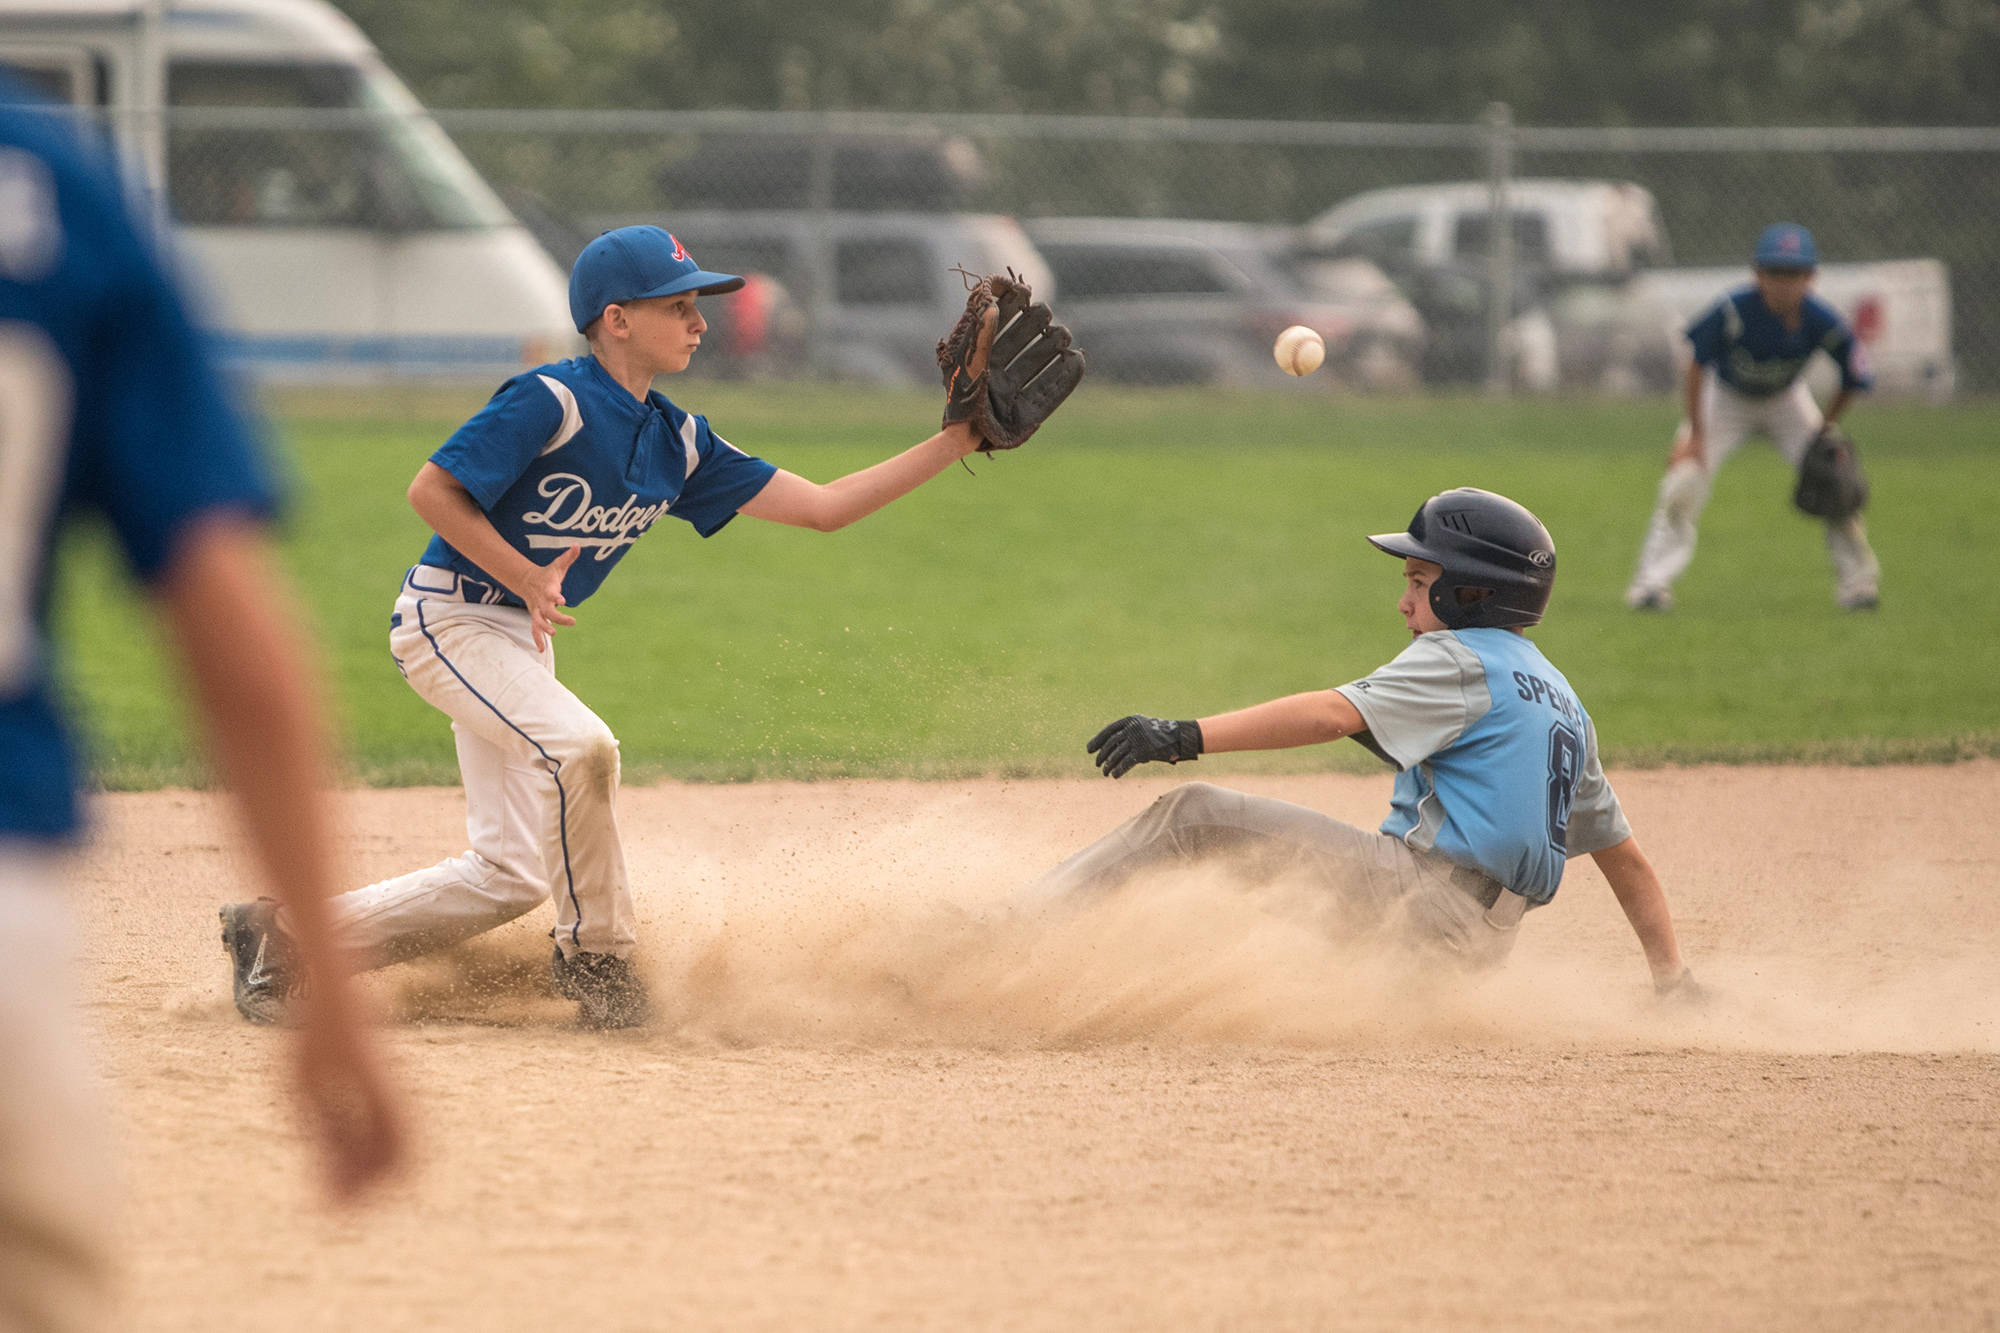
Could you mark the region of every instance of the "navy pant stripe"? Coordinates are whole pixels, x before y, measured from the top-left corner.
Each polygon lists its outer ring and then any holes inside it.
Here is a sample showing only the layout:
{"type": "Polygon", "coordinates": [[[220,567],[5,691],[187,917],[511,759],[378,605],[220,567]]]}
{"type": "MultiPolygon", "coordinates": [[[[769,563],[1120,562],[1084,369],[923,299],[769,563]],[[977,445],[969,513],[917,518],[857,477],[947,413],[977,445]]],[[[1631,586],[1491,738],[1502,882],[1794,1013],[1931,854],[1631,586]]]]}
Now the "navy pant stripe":
{"type": "Polygon", "coordinates": [[[565,879],[575,916],[572,932],[572,944],[580,944],[581,907],[575,891],[567,839],[566,814],[566,793],[560,777],[561,762],[548,754],[544,747],[525,732],[473,686],[447,657],[428,628],[422,599],[416,602],[419,627],[440,662],[446,666],[465,688],[507,726],[534,748],[550,766],[550,771],[558,792],[559,804],[559,834],[563,855],[565,879]]]}

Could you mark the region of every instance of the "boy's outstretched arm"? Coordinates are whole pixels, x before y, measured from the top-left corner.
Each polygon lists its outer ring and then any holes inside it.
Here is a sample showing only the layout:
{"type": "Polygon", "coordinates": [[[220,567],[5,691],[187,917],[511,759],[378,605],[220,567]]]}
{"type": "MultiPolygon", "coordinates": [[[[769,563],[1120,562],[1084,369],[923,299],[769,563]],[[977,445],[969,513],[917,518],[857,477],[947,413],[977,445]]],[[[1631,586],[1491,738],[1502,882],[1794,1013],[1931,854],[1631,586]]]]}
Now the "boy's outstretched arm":
{"type": "Polygon", "coordinates": [[[1176,721],[1131,714],[1104,727],[1087,744],[1085,748],[1105,775],[1116,779],[1143,762],[1182,762],[1206,753],[1287,748],[1333,741],[1367,729],[1359,712],[1345,696],[1334,690],[1319,690],[1287,696],[1243,709],[1197,720],[1176,721]]]}
{"type": "Polygon", "coordinates": [[[1337,690],[1327,689],[1294,694],[1235,711],[1198,720],[1206,753],[1279,749],[1334,741],[1367,729],[1355,706],[1337,690]]]}
{"type": "Polygon", "coordinates": [[[1661,882],[1634,837],[1629,838],[1591,854],[1609,884],[1645,952],[1657,991],[1665,993],[1693,985],[1691,975],[1681,958],[1667,901],[1661,882]]]}
{"type": "Polygon", "coordinates": [[[906,495],[976,449],[980,440],[964,423],[955,423],[919,444],[880,463],[825,484],[815,483],[781,469],[739,512],[754,518],[826,532],[840,529],[906,495]]]}

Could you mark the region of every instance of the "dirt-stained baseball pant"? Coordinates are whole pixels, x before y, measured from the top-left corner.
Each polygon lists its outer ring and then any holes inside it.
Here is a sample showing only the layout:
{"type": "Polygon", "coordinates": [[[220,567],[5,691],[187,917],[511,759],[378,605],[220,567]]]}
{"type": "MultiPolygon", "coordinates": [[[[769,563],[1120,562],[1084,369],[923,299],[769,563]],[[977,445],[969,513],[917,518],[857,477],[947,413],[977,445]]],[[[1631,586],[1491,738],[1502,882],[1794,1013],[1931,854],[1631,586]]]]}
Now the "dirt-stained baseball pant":
{"type": "Polygon", "coordinates": [[[57,856],[44,850],[0,842],[0,1057],[6,1068],[0,1083],[0,1329],[53,1333],[92,1333],[112,1326],[112,1247],[119,1198],[107,1124],[75,1008],[70,920],[57,856]]]}
{"type": "MultiPolygon", "coordinates": [[[[1698,520],[1710,497],[1714,475],[1753,431],[1765,434],[1795,470],[1824,417],[1803,380],[1767,398],[1755,398],[1738,392],[1709,374],[1703,387],[1702,410],[1707,423],[1704,462],[1685,460],[1670,467],[1663,479],[1627,599],[1631,605],[1666,592],[1692,561],[1696,545],[1698,520]]],[[[1826,523],[1826,543],[1836,576],[1836,598],[1843,604],[1862,602],[1878,596],[1879,564],[1867,541],[1863,519],[1860,514],[1826,523]]],[[[1690,422],[1680,423],[1679,438],[1685,440],[1691,429],[1690,422]]]]}
{"type": "Polygon", "coordinates": [[[634,910],[614,811],[620,768],[618,743],[608,727],[554,676],[553,644],[537,652],[525,609],[462,601],[440,592],[458,587],[456,574],[418,566],[397,601],[390,643],[397,665],[419,696],[451,717],[466,800],[469,850],[430,867],[340,895],[333,903],[344,941],[363,966],[378,966],[444,948],[510,921],[553,898],[556,909],[556,939],[563,952],[629,954],[635,939],[634,910]]]}
{"type": "Polygon", "coordinates": [[[1048,903],[1111,888],[1143,872],[1219,857],[1253,878],[1266,880],[1297,875],[1324,887],[1335,901],[1331,920],[1344,931],[1388,930],[1411,942],[1438,947],[1474,966],[1497,965],[1511,950],[1527,902],[1482,874],[1438,854],[1415,850],[1396,837],[1355,827],[1306,807],[1200,782],[1178,786],[1130,820],[1057,866],[1036,888],[1034,902],[1048,903]]]}

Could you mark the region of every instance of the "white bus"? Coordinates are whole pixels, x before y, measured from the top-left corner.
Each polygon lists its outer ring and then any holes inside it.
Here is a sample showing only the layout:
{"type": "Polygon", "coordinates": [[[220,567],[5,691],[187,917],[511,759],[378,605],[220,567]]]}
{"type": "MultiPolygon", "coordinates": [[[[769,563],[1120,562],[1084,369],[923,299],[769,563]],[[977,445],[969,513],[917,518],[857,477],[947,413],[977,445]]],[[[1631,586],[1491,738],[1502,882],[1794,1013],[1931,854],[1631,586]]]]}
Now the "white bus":
{"type": "Polygon", "coordinates": [[[488,376],[568,353],[577,343],[568,318],[566,277],[387,67],[359,28],[322,0],[0,0],[0,62],[18,79],[96,119],[118,144],[139,192],[168,218],[185,259],[206,284],[208,314],[235,360],[261,377],[322,380],[395,376],[488,376]]]}

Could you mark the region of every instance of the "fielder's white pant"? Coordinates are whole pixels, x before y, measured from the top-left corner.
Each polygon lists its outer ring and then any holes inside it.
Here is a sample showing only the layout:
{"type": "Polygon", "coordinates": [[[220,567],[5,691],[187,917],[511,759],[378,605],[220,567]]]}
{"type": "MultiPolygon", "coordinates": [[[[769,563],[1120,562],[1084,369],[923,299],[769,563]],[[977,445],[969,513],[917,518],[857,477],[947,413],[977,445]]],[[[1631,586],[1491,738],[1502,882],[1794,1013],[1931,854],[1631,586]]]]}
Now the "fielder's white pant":
{"type": "Polygon", "coordinates": [[[451,717],[467,804],[468,851],[439,864],[342,895],[332,902],[344,942],[372,967],[444,948],[508,922],[552,898],[556,907],[556,939],[563,952],[629,954],[635,939],[634,911],[614,811],[620,771],[618,744],[608,727],[554,676],[553,645],[537,652],[524,609],[453,600],[459,581],[451,572],[418,566],[406,580],[390,637],[391,650],[404,677],[422,698],[451,717]]]}
{"type": "Polygon", "coordinates": [[[1512,949],[1527,903],[1485,876],[1438,853],[1415,851],[1399,838],[1356,827],[1306,807],[1196,781],[1172,789],[1139,814],[1057,866],[1032,892],[1031,905],[1111,888],[1143,871],[1222,856],[1262,880],[1298,873],[1327,888],[1332,928],[1341,933],[1387,930],[1407,942],[1435,948],[1472,967],[1497,965],[1512,949]],[[1493,903],[1489,908],[1474,895],[1482,893],[1493,903]]]}
{"type": "Polygon", "coordinates": [[[112,1242],[118,1197],[106,1119],[75,1011],[69,914],[54,853],[30,846],[0,842],[0,1059],[6,1071],[0,1079],[0,1329],[55,1333],[95,1333],[112,1325],[112,1242]]]}
{"type": "MultiPolygon", "coordinates": [[[[1626,600],[1632,604],[1667,592],[1692,560],[1696,545],[1698,520],[1709,498],[1715,473],[1753,431],[1765,434],[1795,470],[1824,417],[1801,378],[1786,390],[1762,399],[1744,395],[1722,383],[1711,373],[1706,379],[1700,404],[1706,423],[1704,461],[1684,460],[1669,467],[1664,477],[1626,600]]],[[[1858,515],[1826,523],[1826,543],[1836,576],[1836,598],[1843,605],[1869,600],[1879,595],[1879,564],[1867,541],[1862,517],[1858,515]]],[[[1685,441],[1692,427],[1683,420],[1677,437],[1685,441]]]]}

